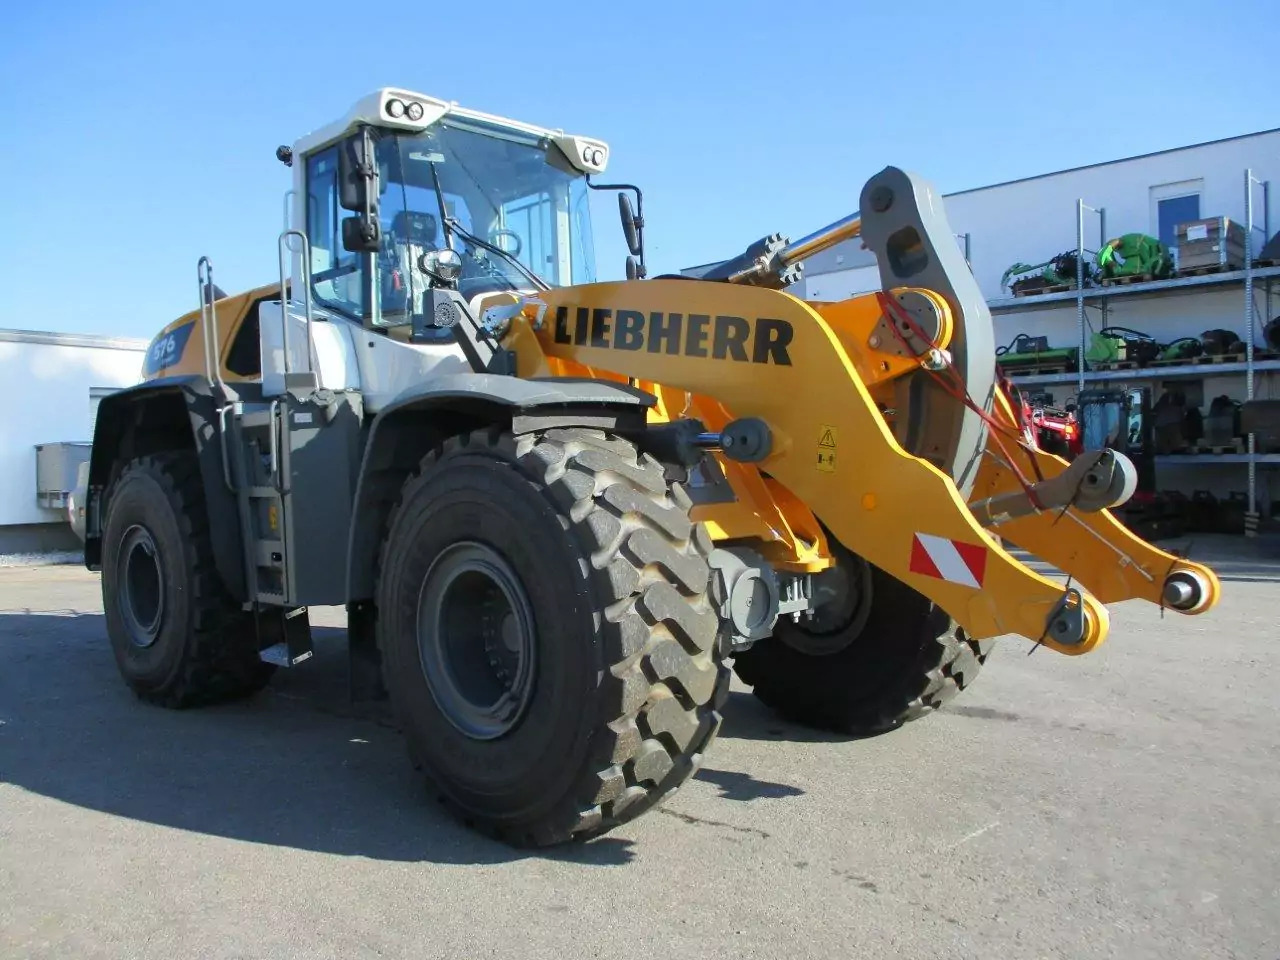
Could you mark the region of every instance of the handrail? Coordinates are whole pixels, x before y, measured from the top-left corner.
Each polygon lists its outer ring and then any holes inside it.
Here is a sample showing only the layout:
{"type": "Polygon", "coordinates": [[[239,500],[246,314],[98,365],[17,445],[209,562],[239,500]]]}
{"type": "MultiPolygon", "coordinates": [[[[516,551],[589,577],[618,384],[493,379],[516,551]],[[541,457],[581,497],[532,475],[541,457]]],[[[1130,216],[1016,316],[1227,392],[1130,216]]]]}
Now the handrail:
{"type": "Polygon", "coordinates": [[[225,398],[227,386],[222,377],[220,359],[217,355],[219,340],[217,333],[216,304],[212,279],[212,267],[210,259],[205,255],[198,260],[197,270],[199,293],[200,314],[204,344],[206,376],[211,385],[216,383],[225,398]]]}
{"type": "Polygon", "coordinates": [[[314,372],[315,366],[313,355],[314,344],[313,337],[313,315],[311,289],[312,282],[310,249],[308,237],[303,231],[295,229],[286,229],[279,234],[278,243],[279,277],[281,297],[285,374],[292,373],[292,367],[289,346],[289,311],[288,307],[290,299],[286,290],[286,252],[295,253],[288,242],[291,237],[299,238],[302,244],[301,255],[306,325],[308,372],[314,372]]]}

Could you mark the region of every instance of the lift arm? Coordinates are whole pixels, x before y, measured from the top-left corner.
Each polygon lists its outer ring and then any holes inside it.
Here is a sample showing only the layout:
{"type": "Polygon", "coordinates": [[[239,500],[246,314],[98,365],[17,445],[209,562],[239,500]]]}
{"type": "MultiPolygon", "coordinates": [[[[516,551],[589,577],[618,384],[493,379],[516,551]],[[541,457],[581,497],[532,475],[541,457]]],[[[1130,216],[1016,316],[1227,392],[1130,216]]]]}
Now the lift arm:
{"type": "Polygon", "coordinates": [[[939,604],[976,640],[1013,632],[1067,653],[1083,653],[1104,640],[1108,622],[1106,609],[1086,595],[1066,596],[1062,587],[1023,565],[977,522],[950,476],[940,468],[905,451],[895,439],[834,329],[813,308],[789,294],[760,287],[697,281],[657,280],[595,284],[544,292],[537,298],[545,307],[540,328],[519,317],[505,343],[517,353],[520,377],[552,374],[547,359],[558,359],[715,399],[738,419],[757,418],[769,425],[770,451],[755,466],[805,504],[844,545],[939,604]]]}

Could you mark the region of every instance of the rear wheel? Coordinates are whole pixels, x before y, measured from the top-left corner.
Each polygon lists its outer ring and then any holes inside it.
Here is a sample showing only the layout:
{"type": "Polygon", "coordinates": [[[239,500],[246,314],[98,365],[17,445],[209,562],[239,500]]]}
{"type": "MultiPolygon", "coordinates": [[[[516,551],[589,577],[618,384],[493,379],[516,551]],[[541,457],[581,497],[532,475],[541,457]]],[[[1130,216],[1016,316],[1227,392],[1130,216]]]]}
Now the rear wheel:
{"type": "Polygon", "coordinates": [[[729,678],[718,651],[718,619],[707,598],[709,537],[689,519],[690,502],[680,487],[667,484],[661,465],[622,440],[591,429],[560,429],[519,437],[494,429],[452,439],[423,459],[419,472],[407,481],[391,518],[380,561],[377,631],[387,685],[414,757],[435,785],[441,798],[466,821],[517,845],[545,845],[598,834],[651,808],[693,774],[719,728],[729,678]]]}
{"type": "Polygon", "coordinates": [[[108,493],[102,547],[102,592],[107,629],[118,667],[125,681],[141,698],[170,707],[184,707],[246,696],[264,687],[273,669],[258,658],[253,619],[227,594],[215,570],[198,464],[193,453],[167,453],[138,458],[124,465],[108,493]]]}
{"type": "Polygon", "coordinates": [[[779,620],[773,636],[761,641],[735,658],[735,671],[765,704],[798,722],[853,735],[869,735],[886,731],[933,711],[974,681],[994,641],[971,642],[949,616],[929,599],[833,542],[838,565],[818,580],[818,589],[829,594],[810,621],[779,620]]]}

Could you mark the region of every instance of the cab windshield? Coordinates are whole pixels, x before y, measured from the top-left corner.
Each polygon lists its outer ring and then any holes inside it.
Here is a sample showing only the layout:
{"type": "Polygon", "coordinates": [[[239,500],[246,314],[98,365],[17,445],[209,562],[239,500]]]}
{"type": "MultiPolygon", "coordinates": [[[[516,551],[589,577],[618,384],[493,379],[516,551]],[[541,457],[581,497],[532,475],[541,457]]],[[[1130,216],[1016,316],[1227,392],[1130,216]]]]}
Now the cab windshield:
{"type": "Polygon", "coordinates": [[[586,182],[554,144],[534,135],[471,121],[447,120],[418,135],[375,130],[379,189],[378,206],[383,238],[378,254],[363,256],[342,250],[339,219],[348,215],[336,202],[336,147],[309,158],[308,234],[312,243],[314,296],[322,303],[382,326],[405,324],[421,311],[430,277],[421,270],[420,259],[425,252],[450,247],[463,256],[458,290],[467,300],[487,292],[533,288],[531,281],[510,260],[465,238],[464,232],[504,251],[550,286],[590,283],[596,279],[586,182]],[[371,294],[376,303],[362,302],[371,294]]]}

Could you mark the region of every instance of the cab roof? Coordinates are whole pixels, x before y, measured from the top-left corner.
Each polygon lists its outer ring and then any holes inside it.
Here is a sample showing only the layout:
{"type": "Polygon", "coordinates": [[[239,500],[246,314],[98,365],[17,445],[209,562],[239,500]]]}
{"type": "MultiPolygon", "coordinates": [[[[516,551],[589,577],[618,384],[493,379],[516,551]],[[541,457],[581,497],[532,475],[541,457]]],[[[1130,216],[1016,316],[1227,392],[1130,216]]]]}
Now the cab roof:
{"type": "Polygon", "coordinates": [[[359,126],[370,125],[386,129],[421,132],[446,117],[456,117],[524,133],[553,142],[563,151],[575,168],[587,174],[604,172],[608,159],[608,145],[597,139],[568,134],[559,129],[551,129],[461,107],[455,102],[446,101],[402,88],[384,87],[360,98],[342,118],[301,137],[293,147],[294,156],[301,157],[340,139],[359,126]]]}

